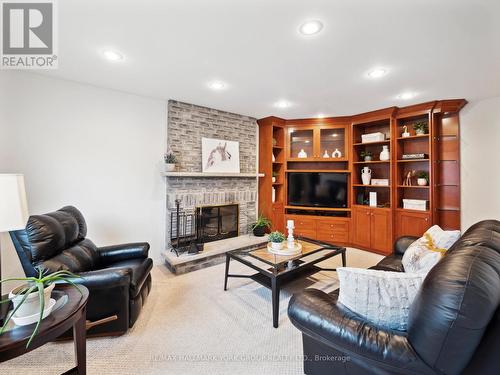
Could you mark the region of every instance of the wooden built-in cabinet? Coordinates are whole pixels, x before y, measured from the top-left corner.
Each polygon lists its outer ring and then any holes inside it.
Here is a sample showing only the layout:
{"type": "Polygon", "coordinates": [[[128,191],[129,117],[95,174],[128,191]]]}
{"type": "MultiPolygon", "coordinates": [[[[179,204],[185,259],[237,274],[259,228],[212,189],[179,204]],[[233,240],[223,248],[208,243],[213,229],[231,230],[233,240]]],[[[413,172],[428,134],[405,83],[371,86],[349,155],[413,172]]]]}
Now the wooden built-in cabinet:
{"type": "Polygon", "coordinates": [[[460,229],[459,122],[459,112],[466,103],[463,99],[428,102],[401,108],[393,107],[352,116],[311,119],[286,120],[276,117],[269,117],[259,120],[259,172],[266,175],[259,180],[259,211],[273,221],[272,230],[285,231],[286,220],[291,219],[295,221],[295,232],[298,236],[311,238],[335,244],[351,245],[383,254],[389,254],[396,238],[405,235],[419,236],[432,225],[437,224],[446,229],[460,229]],[[344,208],[299,207],[289,205],[287,199],[288,182],[287,175],[291,172],[337,172],[348,174],[348,206],[344,208]],[[372,178],[386,179],[389,183],[384,186],[370,184],[364,186],[360,171],[367,166],[372,172],[372,178]],[[403,199],[418,199],[427,201],[426,211],[411,210],[403,208],[403,199]],[[412,186],[405,185],[405,178],[411,171],[428,173],[428,185],[417,186],[417,176],[412,176],[412,186]],[[362,135],[377,132],[384,133],[384,139],[369,143],[362,142],[362,135]],[[413,124],[424,121],[427,125],[427,134],[419,135],[414,132],[413,124]],[[369,192],[377,192],[377,207],[369,207],[369,192]],[[424,153],[424,157],[417,160],[403,159],[404,154],[424,153]],[[380,160],[380,153],[384,146],[390,151],[390,160],[380,160]],[[361,156],[362,152],[370,152],[373,160],[365,161],[361,156]],[[410,134],[409,138],[401,136],[405,128],[410,134]],[[341,153],[340,157],[332,158],[335,149],[341,153]]]}

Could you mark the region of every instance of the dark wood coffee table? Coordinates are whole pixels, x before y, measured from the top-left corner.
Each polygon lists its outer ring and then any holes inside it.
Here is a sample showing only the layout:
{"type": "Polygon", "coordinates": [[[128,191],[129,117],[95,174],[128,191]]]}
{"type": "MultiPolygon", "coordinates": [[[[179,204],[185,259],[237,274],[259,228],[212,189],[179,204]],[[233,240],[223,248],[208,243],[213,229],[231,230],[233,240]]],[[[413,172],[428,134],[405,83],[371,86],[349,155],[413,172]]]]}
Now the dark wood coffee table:
{"type": "MultiPolygon", "coordinates": [[[[74,341],[76,361],[76,366],[63,374],[73,374],[86,375],[86,307],[89,293],[87,288],[82,285],[79,286],[81,293],[73,287],[66,285],[57,285],[52,294],[56,300],[62,298],[60,307],[55,309],[51,314],[42,321],[39,332],[33,340],[28,348],[25,347],[35,326],[34,324],[26,326],[15,326],[7,330],[4,334],[0,335],[0,363],[22,355],[56,339],[69,329],[73,328],[74,341]]],[[[13,323],[9,321],[9,326],[13,323]]]]}
{"type": "Polygon", "coordinates": [[[249,278],[270,289],[272,294],[273,327],[278,328],[279,296],[281,287],[291,281],[311,275],[320,271],[337,271],[334,269],[328,269],[319,267],[315,264],[340,254],[342,258],[342,265],[346,266],[346,259],[345,248],[309,239],[300,239],[299,241],[302,245],[302,254],[294,256],[282,256],[271,253],[264,247],[252,251],[238,250],[230,251],[226,253],[226,261],[224,285],[224,290],[227,290],[227,282],[229,277],[238,278],[249,278]],[[257,271],[257,273],[252,275],[229,274],[229,267],[231,258],[257,271]]]}

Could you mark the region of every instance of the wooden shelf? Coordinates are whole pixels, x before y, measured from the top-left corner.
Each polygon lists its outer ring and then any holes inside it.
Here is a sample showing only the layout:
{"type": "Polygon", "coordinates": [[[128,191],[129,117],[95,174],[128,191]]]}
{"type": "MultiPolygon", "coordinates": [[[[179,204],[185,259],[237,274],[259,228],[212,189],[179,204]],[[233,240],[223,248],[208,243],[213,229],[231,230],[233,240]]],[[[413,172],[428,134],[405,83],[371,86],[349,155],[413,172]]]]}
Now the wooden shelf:
{"type": "Polygon", "coordinates": [[[348,170],[337,170],[319,169],[289,169],[285,170],[285,173],[294,172],[306,172],[325,173],[352,173],[348,170]]]}
{"type": "Polygon", "coordinates": [[[388,144],[390,143],[390,139],[382,141],[369,142],[361,143],[354,143],[353,146],[360,146],[375,145],[388,144]]]}
{"type": "Polygon", "coordinates": [[[354,208],[362,208],[369,209],[386,210],[391,210],[391,208],[389,207],[374,207],[367,205],[354,204],[353,207],[354,208]]]}
{"type": "Polygon", "coordinates": [[[422,135],[416,135],[405,137],[398,137],[397,140],[407,140],[423,138],[428,138],[429,136],[429,134],[426,134],[422,135]]]}
{"type": "Polygon", "coordinates": [[[342,158],[287,158],[288,163],[289,162],[348,162],[348,159],[342,158]]]}
{"type": "Polygon", "coordinates": [[[425,159],[403,159],[397,160],[398,163],[413,162],[425,162],[430,160],[427,158],[423,158],[425,159]]]}
{"type": "Polygon", "coordinates": [[[390,161],[383,161],[377,160],[373,160],[371,161],[357,161],[352,163],[355,164],[379,164],[390,163],[390,161]]]}
{"type": "Polygon", "coordinates": [[[312,207],[296,206],[292,206],[287,205],[286,204],[285,209],[307,210],[322,211],[333,211],[348,212],[352,210],[349,208],[338,208],[318,207],[312,207]]]}
{"type": "Polygon", "coordinates": [[[282,149],[285,147],[281,146],[275,145],[271,147],[273,147],[273,149],[282,149]]]}
{"type": "Polygon", "coordinates": [[[361,187],[378,188],[390,188],[390,185],[371,185],[357,184],[353,184],[354,187],[361,187]]]}
{"type": "Polygon", "coordinates": [[[431,187],[427,185],[426,186],[412,185],[413,186],[401,185],[397,185],[398,188],[413,188],[424,189],[428,189],[431,187]]]}
{"type": "Polygon", "coordinates": [[[277,164],[281,165],[285,163],[281,162],[275,162],[277,161],[271,163],[276,164],[277,164]]]}

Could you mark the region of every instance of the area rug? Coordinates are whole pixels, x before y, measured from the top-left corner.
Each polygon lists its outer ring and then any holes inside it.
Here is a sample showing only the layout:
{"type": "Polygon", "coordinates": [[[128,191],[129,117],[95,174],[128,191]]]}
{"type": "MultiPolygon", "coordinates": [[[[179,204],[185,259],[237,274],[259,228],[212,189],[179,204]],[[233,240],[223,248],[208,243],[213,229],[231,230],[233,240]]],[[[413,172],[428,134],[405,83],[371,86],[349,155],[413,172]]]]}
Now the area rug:
{"type": "MultiPolygon", "coordinates": [[[[184,374],[302,374],[302,346],[300,333],[290,322],[286,312],[290,296],[306,288],[316,288],[329,292],[339,287],[336,272],[324,271],[290,284],[280,294],[279,326],[276,330],[272,325],[271,294],[269,290],[248,279],[229,279],[228,291],[223,292],[224,264],[174,277],[163,265],[155,266],[153,272],[153,289],[135,327],[121,337],[88,339],[87,344],[87,373],[99,375],[118,374],[184,374]]],[[[74,366],[73,342],[59,342],[46,345],[16,359],[0,364],[0,374],[59,374],[74,366]]],[[[380,256],[348,247],[347,254],[347,265],[366,268],[380,261],[380,256]]],[[[320,264],[324,268],[340,267],[340,257],[335,257],[320,264]]],[[[252,273],[244,266],[232,261],[231,272],[252,273]]]]}

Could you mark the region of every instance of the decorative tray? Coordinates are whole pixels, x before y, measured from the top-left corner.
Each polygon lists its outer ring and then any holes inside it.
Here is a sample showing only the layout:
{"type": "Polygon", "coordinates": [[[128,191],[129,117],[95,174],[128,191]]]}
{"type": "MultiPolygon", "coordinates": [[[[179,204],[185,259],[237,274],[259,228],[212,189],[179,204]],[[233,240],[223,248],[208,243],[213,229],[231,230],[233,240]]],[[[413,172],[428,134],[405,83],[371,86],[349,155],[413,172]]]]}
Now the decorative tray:
{"type": "Polygon", "coordinates": [[[271,243],[267,243],[267,250],[271,253],[278,255],[285,256],[290,256],[297,255],[301,254],[302,250],[302,246],[299,242],[294,242],[294,248],[290,250],[287,246],[286,240],[282,248],[283,249],[277,250],[273,249],[271,243]]]}

